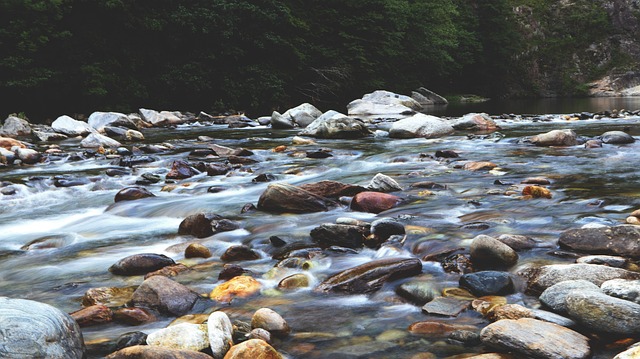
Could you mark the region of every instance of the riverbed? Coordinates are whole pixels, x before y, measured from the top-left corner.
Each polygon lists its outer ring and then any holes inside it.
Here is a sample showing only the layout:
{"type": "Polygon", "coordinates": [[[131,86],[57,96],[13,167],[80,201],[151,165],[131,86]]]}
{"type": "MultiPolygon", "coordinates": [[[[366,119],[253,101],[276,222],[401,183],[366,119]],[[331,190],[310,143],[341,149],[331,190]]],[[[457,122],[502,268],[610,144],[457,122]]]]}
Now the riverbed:
{"type": "MultiPolygon", "coordinates": [[[[165,144],[166,150],[151,154],[152,161],[129,168],[120,167],[116,156],[80,155],[79,138],[59,143],[64,155],[47,163],[3,168],[0,173],[4,186],[14,188],[16,193],[0,197],[0,295],[44,302],[70,313],[81,308],[81,298],[89,288],[137,286],[142,282],[142,276],[116,276],[107,269],[125,256],[140,253],[163,254],[197,270],[174,279],[199,293],[207,294],[220,282],[217,277],[224,263],[218,258],[232,245],[244,244],[259,252],[261,259],[237,262],[263,284],[258,296],[223,304],[202,299],[190,313],[208,313],[222,308],[232,319],[250,321],[252,312],[262,307],[272,308],[288,321],[293,333],[273,345],[288,358],[324,358],[354,345],[384,341],[395,343],[376,358],[409,358],[425,351],[439,358],[487,350],[480,345],[466,346],[440,338],[410,334],[407,329],[412,323],[432,319],[484,328],[489,322],[473,309],[448,319],[422,313],[421,308],[395,295],[395,288],[407,279],[390,282],[373,294],[350,295],[315,293],[312,288],[333,273],[379,258],[398,256],[422,258],[431,253],[468,246],[476,235],[518,234],[535,238],[541,245],[525,252],[508,272],[514,275],[533,265],[575,262],[575,256],[563,255],[556,244],[560,231],[585,226],[622,224],[630,212],[640,207],[638,160],[639,143],[588,149],[583,146],[535,147],[521,139],[554,129],[572,128],[580,136],[591,137],[613,130],[624,130],[634,136],[640,135],[640,117],[567,121],[558,115],[552,121],[496,120],[501,129],[490,134],[458,131],[449,136],[433,139],[392,139],[385,135],[386,124],[372,125],[373,136],[351,140],[315,139],[312,145],[292,145],[299,130],[277,130],[263,126],[235,129],[222,125],[199,123],[144,130],[145,144],[165,144]],[[298,185],[326,180],[365,186],[378,172],[393,178],[404,190],[393,193],[404,200],[399,206],[379,214],[352,211],[345,204],[324,212],[305,214],[276,214],[259,211],[240,212],[247,203],[255,204],[270,183],[281,182],[298,185]],[[394,218],[405,226],[407,233],[402,243],[375,249],[364,248],[354,253],[326,252],[311,259],[308,269],[272,270],[279,260],[273,259],[270,237],[276,236],[288,243],[309,242],[309,233],[314,227],[346,217],[368,222],[384,217],[394,218]],[[121,189],[135,185],[146,172],[164,177],[175,160],[199,161],[192,151],[207,148],[212,144],[252,150],[255,163],[239,166],[225,175],[207,176],[205,172],[187,179],[144,184],[156,197],[114,203],[114,195],[121,189]],[[185,217],[200,212],[212,212],[239,223],[241,228],[200,239],[178,233],[178,226],[185,217]],[[521,181],[533,177],[547,177],[552,198],[523,199],[521,181]],[[310,287],[287,291],[276,288],[284,276],[303,271],[313,279],[310,287]],[[190,243],[200,243],[212,250],[212,258],[184,258],[184,248],[190,243]],[[489,161],[498,165],[490,171],[469,171],[459,167],[467,161],[489,161]],[[87,183],[69,187],[56,187],[56,175],[86,179],[87,183]],[[428,191],[411,185],[428,180],[443,186],[428,191]],[[310,158],[298,154],[322,149],[332,157],[310,158]],[[436,158],[435,151],[457,151],[459,158],[436,158]],[[274,175],[273,182],[254,181],[261,174],[274,175]],[[124,169],[121,175],[107,176],[107,169],[124,169]],[[277,146],[287,146],[283,152],[273,151],[277,146]]],[[[168,325],[175,318],[159,316],[157,321],[135,327],[114,323],[82,328],[90,359],[109,353],[116,338],[130,331],[150,332],[168,325]]],[[[420,279],[431,282],[437,290],[458,286],[459,273],[446,272],[437,261],[424,261],[420,279]]],[[[524,294],[524,283],[517,282],[518,291],[507,296],[507,302],[537,307],[537,298],[524,294]]],[[[610,357],[621,350],[596,347],[596,357],[610,357]]]]}

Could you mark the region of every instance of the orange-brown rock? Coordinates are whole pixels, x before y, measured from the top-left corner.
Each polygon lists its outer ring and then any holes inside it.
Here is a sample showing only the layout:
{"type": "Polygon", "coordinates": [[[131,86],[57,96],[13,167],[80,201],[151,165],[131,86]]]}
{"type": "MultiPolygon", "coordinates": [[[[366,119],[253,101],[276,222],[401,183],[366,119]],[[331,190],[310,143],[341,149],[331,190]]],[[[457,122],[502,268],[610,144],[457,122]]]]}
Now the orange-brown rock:
{"type": "Polygon", "coordinates": [[[211,299],[221,302],[229,302],[235,298],[246,298],[258,292],[262,286],[255,278],[248,276],[237,276],[224,283],[221,284],[212,290],[210,294],[211,299]]]}
{"type": "Polygon", "coordinates": [[[70,313],[71,317],[82,327],[107,323],[112,321],[112,311],[107,307],[103,305],[94,305],[82,309],[72,313],[70,313]]]}
{"type": "Polygon", "coordinates": [[[351,203],[350,208],[356,211],[374,213],[379,213],[396,207],[401,200],[401,198],[390,194],[375,192],[362,192],[354,196],[351,203]]]}
{"type": "Polygon", "coordinates": [[[551,199],[552,195],[551,191],[543,187],[534,185],[530,185],[525,187],[522,192],[522,196],[527,196],[531,198],[544,198],[551,199]]]}
{"type": "Polygon", "coordinates": [[[432,321],[423,321],[411,324],[408,329],[411,333],[415,334],[419,334],[426,335],[433,337],[446,337],[451,333],[458,330],[463,330],[476,331],[479,329],[475,327],[467,325],[459,325],[446,323],[442,322],[432,321]]]}
{"type": "Polygon", "coordinates": [[[232,346],[223,359],[249,359],[247,358],[256,359],[283,359],[282,355],[267,343],[265,341],[258,339],[251,339],[236,345],[232,346]]]}

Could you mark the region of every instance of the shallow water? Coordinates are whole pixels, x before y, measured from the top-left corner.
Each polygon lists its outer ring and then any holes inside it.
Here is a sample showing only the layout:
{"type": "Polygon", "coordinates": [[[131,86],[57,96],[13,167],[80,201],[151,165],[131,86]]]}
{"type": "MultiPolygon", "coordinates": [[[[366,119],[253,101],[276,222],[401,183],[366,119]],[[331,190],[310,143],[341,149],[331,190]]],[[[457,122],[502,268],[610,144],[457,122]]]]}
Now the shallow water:
{"type": "MultiPolygon", "coordinates": [[[[161,253],[189,266],[206,263],[193,273],[175,278],[199,293],[208,293],[219,283],[216,278],[223,264],[218,258],[230,245],[247,244],[262,253],[262,259],[238,263],[253,272],[263,285],[262,295],[224,305],[204,299],[191,312],[207,312],[222,308],[234,319],[249,321],[254,310],[267,306],[277,311],[291,324],[293,336],[275,343],[279,351],[291,358],[321,358],[350,345],[373,342],[380,336],[393,336],[396,347],[377,357],[408,358],[417,353],[430,352],[439,357],[482,351],[482,347],[465,347],[442,339],[411,335],[406,328],[416,321],[435,320],[483,326],[488,323],[478,314],[470,310],[455,318],[441,318],[424,315],[418,306],[405,303],[393,293],[400,280],[388,284],[373,295],[321,295],[306,289],[284,292],[275,289],[280,278],[303,270],[271,271],[278,260],[271,259],[268,237],[276,235],[290,242],[310,242],[309,231],[323,223],[334,223],[337,218],[348,217],[369,221],[382,217],[397,217],[409,230],[403,246],[361,250],[358,254],[329,253],[312,259],[313,266],[308,271],[315,285],[332,274],[376,258],[392,256],[416,256],[420,258],[435,251],[466,246],[478,233],[496,236],[506,233],[527,235],[550,245],[520,254],[519,264],[509,271],[514,274],[533,263],[564,263],[574,260],[550,254],[561,231],[586,225],[622,223],[629,212],[640,206],[638,143],[621,146],[607,145],[598,149],[585,149],[581,146],[562,148],[539,148],[517,141],[521,138],[557,128],[573,128],[579,135],[591,136],[628,127],[632,135],[639,136],[640,118],[544,122],[501,122],[503,138],[468,137],[465,131],[444,138],[396,140],[381,136],[357,140],[316,140],[317,145],[296,147],[303,152],[324,147],[332,150],[333,158],[315,159],[292,157],[291,141],[298,131],[263,128],[231,129],[216,125],[198,125],[146,130],[146,143],[171,143],[173,150],[154,155],[158,160],[135,168],[130,175],[109,178],[104,171],[115,166],[112,159],[60,160],[45,164],[3,169],[0,176],[18,191],[15,195],[0,197],[0,295],[42,301],[69,313],[81,308],[80,299],[89,288],[140,285],[142,276],[124,277],[113,275],[106,270],[118,260],[134,253],[161,253]],[[257,212],[241,214],[240,209],[247,203],[255,203],[269,183],[252,183],[252,179],[263,173],[275,174],[278,180],[297,185],[326,179],[365,186],[377,172],[393,177],[404,189],[399,195],[406,199],[402,205],[379,215],[354,212],[342,206],[323,213],[284,215],[257,212]],[[197,141],[199,135],[214,137],[216,144],[253,150],[259,163],[240,168],[227,175],[210,177],[203,174],[171,184],[173,190],[164,189],[164,181],[146,187],[158,197],[114,204],[113,197],[122,188],[133,185],[143,172],[165,175],[174,159],[186,159],[191,150],[207,148],[209,142],[197,141]],[[241,229],[201,239],[176,234],[178,225],[186,216],[203,211],[214,212],[241,223],[241,229]],[[495,185],[496,180],[516,185],[515,191],[521,191],[520,181],[528,177],[545,177],[551,180],[552,199],[523,200],[519,195],[503,195],[510,185],[495,185]],[[184,259],[184,248],[195,241],[212,249],[212,259],[184,259]],[[89,184],[67,188],[54,187],[51,176],[61,174],[90,179],[89,184]],[[469,172],[455,166],[466,161],[492,161],[500,167],[494,171],[469,172]],[[420,181],[433,181],[449,187],[426,197],[410,185],[420,181]],[[456,150],[461,158],[442,162],[430,157],[438,150],[456,150]],[[288,145],[290,149],[282,154],[270,151],[278,145],[288,145]],[[31,243],[45,240],[47,245],[22,250],[31,243]],[[209,186],[225,187],[221,193],[207,193],[209,186]],[[482,227],[464,225],[482,223],[482,227]]],[[[89,357],[102,357],[120,334],[137,330],[149,332],[167,325],[174,318],[161,318],[156,322],[136,327],[114,324],[83,328],[85,339],[90,345],[89,357]]],[[[437,288],[457,287],[459,274],[445,273],[437,262],[423,262],[422,278],[433,282],[437,288]]],[[[536,299],[519,292],[508,297],[509,302],[535,306],[536,299]]],[[[60,144],[66,152],[78,151],[76,139],[60,144]]]]}

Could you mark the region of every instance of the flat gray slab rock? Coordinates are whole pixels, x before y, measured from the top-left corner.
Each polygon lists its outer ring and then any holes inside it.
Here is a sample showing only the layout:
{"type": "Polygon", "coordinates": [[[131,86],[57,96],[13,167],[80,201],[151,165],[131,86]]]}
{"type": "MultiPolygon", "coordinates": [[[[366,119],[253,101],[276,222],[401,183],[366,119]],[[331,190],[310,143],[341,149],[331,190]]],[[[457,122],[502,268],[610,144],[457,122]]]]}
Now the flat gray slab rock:
{"type": "Polygon", "coordinates": [[[623,225],[612,227],[590,228],[571,229],[561,233],[558,243],[561,247],[593,254],[610,254],[636,258],[640,257],[640,227],[632,225],[623,225]]]}
{"type": "Polygon", "coordinates": [[[567,312],[571,318],[592,330],[604,333],[612,334],[633,335],[640,334],[640,304],[610,296],[600,292],[573,291],[569,293],[566,299],[566,304],[567,312]]]}
{"type": "Polygon", "coordinates": [[[640,273],[628,271],[623,269],[591,264],[555,264],[532,268],[522,271],[520,274],[528,279],[528,290],[534,293],[540,293],[549,287],[560,282],[568,280],[581,279],[591,282],[599,286],[604,282],[613,279],[640,279],[640,273]]]}
{"type": "Polygon", "coordinates": [[[512,351],[527,358],[556,359],[580,359],[589,357],[591,351],[588,342],[588,338],[574,331],[555,324],[529,318],[514,320],[507,319],[498,321],[487,326],[481,332],[482,343],[488,346],[507,351],[512,351]]]}

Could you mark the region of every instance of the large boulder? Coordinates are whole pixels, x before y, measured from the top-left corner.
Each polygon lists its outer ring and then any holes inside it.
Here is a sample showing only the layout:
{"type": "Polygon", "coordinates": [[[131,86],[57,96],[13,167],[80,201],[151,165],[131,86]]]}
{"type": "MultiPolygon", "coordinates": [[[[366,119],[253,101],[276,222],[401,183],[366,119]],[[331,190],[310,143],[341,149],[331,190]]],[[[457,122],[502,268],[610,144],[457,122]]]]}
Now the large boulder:
{"type": "Polygon", "coordinates": [[[91,133],[92,129],[88,123],[86,122],[76,120],[66,115],[64,115],[57,118],[51,125],[54,131],[64,134],[64,135],[73,137],[76,136],[84,136],[91,133]]]}
{"type": "Polygon", "coordinates": [[[9,116],[4,122],[3,126],[0,129],[0,136],[5,136],[14,138],[20,136],[27,136],[31,134],[32,130],[30,125],[28,121],[24,119],[14,116],[9,116]]]}
{"type": "Polygon", "coordinates": [[[416,275],[422,273],[422,264],[420,260],[416,258],[385,258],[383,259],[373,260],[364,264],[348,269],[333,275],[322,282],[315,290],[319,292],[340,292],[354,294],[370,293],[378,290],[388,281],[404,278],[416,275]]]}
{"type": "Polygon", "coordinates": [[[173,113],[168,111],[163,111],[159,112],[154,110],[141,108],[139,112],[141,115],[143,120],[150,123],[154,126],[162,126],[180,124],[184,122],[181,118],[177,116],[173,113]]]}
{"type": "Polygon", "coordinates": [[[389,136],[393,138],[417,138],[421,137],[428,138],[440,137],[445,136],[454,132],[454,128],[447,122],[437,117],[419,113],[410,117],[394,122],[389,132],[389,136]]]}
{"type": "Polygon", "coordinates": [[[483,344],[491,347],[516,353],[520,356],[528,358],[571,359],[579,359],[588,358],[591,352],[587,337],[571,330],[555,324],[529,318],[514,320],[506,319],[487,325],[481,332],[480,336],[483,344]]]}
{"type": "Polygon", "coordinates": [[[286,111],[285,113],[281,114],[274,112],[271,118],[271,125],[275,128],[292,128],[296,126],[304,128],[306,127],[322,115],[322,112],[312,105],[308,103],[304,103],[286,111]]]}
{"type": "Polygon", "coordinates": [[[131,121],[127,115],[121,113],[115,112],[93,112],[88,119],[88,125],[92,128],[96,130],[100,131],[106,126],[120,126],[131,123],[131,121]]]}
{"type": "Polygon", "coordinates": [[[85,347],[82,334],[78,325],[69,315],[49,305],[29,300],[0,297],[0,357],[12,358],[80,359],[85,357],[85,347]]]}
{"type": "Polygon", "coordinates": [[[349,117],[336,111],[331,110],[319,117],[307,126],[299,135],[321,138],[338,139],[348,139],[365,137],[371,134],[365,123],[361,120],[349,117]]]}
{"type": "Polygon", "coordinates": [[[257,209],[264,211],[280,213],[306,213],[328,211],[329,200],[292,185],[284,183],[275,183],[269,185],[259,198],[257,209]]]}
{"type": "Polygon", "coordinates": [[[133,295],[132,300],[132,305],[156,310],[164,314],[179,316],[187,313],[195,303],[199,295],[185,286],[163,276],[152,276],[145,280],[136,290],[133,295]]]}
{"type": "Polygon", "coordinates": [[[611,254],[636,258],[640,257],[640,227],[632,225],[620,225],[622,226],[591,228],[572,229],[562,232],[558,242],[561,247],[594,254],[611,254]]]}
{"type": "Polygon", "coordinates": [[[553,130],[546,133],[536,135],[530,138],[531,143],[535,144],[537,146],[574,146],[578,144],[577,135],[573,130],[569,129],[563,129],[561,130],[553,130]]]}
{"type": "Polygon", "coordinates": [[[579,279],[577,280],[566,280],[553,285],[543,291],[539,298],[541,302],[550,308],[555,312],[562,314],[566,314],[566,299],[569,293],[575,291],[587,291],[594,292],[592,291],[601,292],[600,287],[589,281],[579,279]]]}
{"type": "Polygon", "coordinates": [[[366,116],[373,115],[388,115],[409,114],[422,110],[422,105],[414,99],[408,96],[396,94],[392,92],[381,90],[377,90],[370,94],[366,94],[360,99],[354,100],[347,105],[348,115],[362,115],[366,116]]]}
{"type": "Polygon", "coordinates": [[[444,105],[448,104],[448,100],[440,95],[432,91],[425,88],[425,87],[421,87],[414,91],[413,90],[411,97],[423,106],[434,105],[444,105]]]}
{"type": "Polygon", "coordinates": [[[453,122],[454,129],[459,130],[467,130],[490,131],[494,131],[499,128],[493,120],[488,114],[484,113],[471,113],[463,116],[464,117],[459,118],[453,122]]]}

